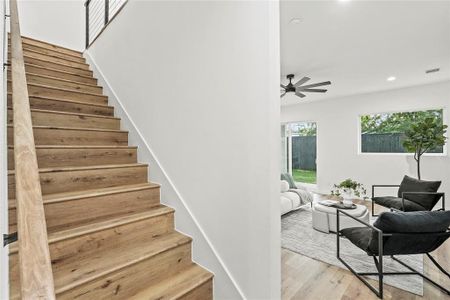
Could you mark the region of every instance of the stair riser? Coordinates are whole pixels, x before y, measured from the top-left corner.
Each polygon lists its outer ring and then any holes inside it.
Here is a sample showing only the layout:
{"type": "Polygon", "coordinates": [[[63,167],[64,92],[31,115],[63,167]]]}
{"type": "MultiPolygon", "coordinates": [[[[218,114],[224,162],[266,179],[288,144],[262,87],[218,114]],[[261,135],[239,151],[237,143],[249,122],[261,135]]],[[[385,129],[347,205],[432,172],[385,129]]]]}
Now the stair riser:
{"type": "MultiPolygon", "coordinates": [[[[142,212],[158,205],[160,200],[160,188],[148,188],[148,189],[100,196],[83,198],[74,200],[51,203],[44,204],[47,227],[49,232],[53,232],[57,229],[69,229],[83,224],[90,223],[99,218],[123,215],[134,213],[142,212]]],[[[16,208],[9,209],[9,227],[11,233],[17,231],[16,208]]]]}
{"type": "MultiPolygon", "coordinates": [[[[28,92],[29,96],[56,98],[58,99],[79,101],[80,102],[92,104],[106,105],[108,101],[107,96],[99,95],[87,94],[75,91],[66,90],[62,90],[55,88],[51,88],[33,85],[28,84],[28,92]]],[[[11,81],[8,81],[8,92],[11,93],[12,89],[11,85],[11,81]]]]}
{"type": "MultiPolygon", "coordinates": [[[[45,126],[66,127],[89,128],[103,129],[120,130],[120,119],[109,118],[95,117],[80,115],[75,115],[52,113],[40,112],[36,111],[32,111],[32,122],[34,126],[45,126]]],[[[13,124],[13,110],[8,109],[8,124],[13,124]]]]}
{"type": "MultiPolygon", "coordinates": [[[[70,191],[78,191],[83,190],[118,186],[122,185],[133,184],[146,183],[148,178],[147,173],[147,166],[137,166],[133,167],[102,169],[53,172],[40,172],[40,178],[42,194],[60,193],[70,191]]],[[[9,199],[15,198],[15,177],[13,173],[8,176],[8,195],[9,199]]]]}
{"type": "MultiPolygon", "coordinates": [[[[75,145],[79,146],[90,145],[100,145],[104,146],[109,145],[126,146],[128,143],[128,132],[91,131],[51,128],[34,128],[35,145],[75,145]]],[[[13,145],[13,128],[8,125],[8,145],[13,145]]]]}
{"type": "Polygon", "coordinates": [[[191,258],[190,243],[160,254],[154,257],[131,266],[84,285],[63,293],[57,295],[59,299],[126,299],[139,291],[143,287],[154,284],[165,278],[172,276],[186,267],[191,263],[191,258]]]}
{"type": "Polygon", "coordinates": [[[54,69],[72,73],[74,74],[86,76],[91,76],[93,75],[92,71],[89,70],[76,68],[65,65],[60,64],[32,57],[24,55],[24,62],[30,64],[32,64],[40,66],[54,69]]]}
{"type": "Polygon", "coordinates": [[[89,84],[93,84],[93,85],[97,84],[97,79],[96,79],[91,76],[86,77],[82,76],[79,76],[75,74],[71,74],[63,72],[59,72],[58,70],[52,69],[45,69],[39,66],[26,64],[25,66],[26,72],[31,73],[50,76],[54,77],[73,81],[83,83],[89,84]]]}
{"type": "MultiPolygon", "coordinates": [[[[31,83],[59,88],[74,90],[82,92],[100,94],[102,94],[102,87],[96,86],[86,85],[75,82],[64,81],[57,78],[52,78],[37,76],[37,75],[26,73],[27,83],[31,83]]],[[[11,74],[8,70],[8,78],[11,78],[11,74]]]]}
{"type": "MultiPolygon", "coordinates": [[[[53,273],[57,273],[64,270],[64,265],[69,262],[78,261],[83,264],[82,257],[87,257],[95,255],[96,251],[101,248],[110,247],[123,243],[133,243],[133,241],[145,239],[151,242],[153,237],[168,233],[173,231],[173,215],[172,213],[108,229],[83,235],[75,238],[60,241],[49,244],[50,255],[52,262],[53,273]]],[[[139,279],[132,273],[141,268],[137,266],[145,265],[148,269],[143,269],[141,276],[145,278],[146,273],[154,273],[154,271],[164,272],[169,264],[162,266],[158,266],[158,261],[167,262],[171,262],[175,270],[178,264],[181,267],[189,262],[191,253],[189,244],[188,244],[160,254],[155,257],[128,267],[118,273],[128,274],[128,280],[132,281],[139,279]],[[181,259],[180,263],[177,259],[181,259]]],[[[18,253],[10,254],[10,284],[12,295],[17,293],[19,285],[18,260],[18,253]]],[[[94,283],[105,285],[105,279],[99,278],[98,280],[80,286],[69,292],[77,292],[86,287],[94,283]]],[[[58,285],[58,279],[55,277],[55,285],[58,285]]],[[[67,272],[76,272],[76,270],[67,270],[67,272]]],[[[111,273],[113,278],[116,273],[111,273]]],[[[166,276],[163,273],[158,276],[166,276]]]]}
{"type": "MultiPolygon", "coordinates": [[[[84,104],[64,101],[53,100],[33,97],[29,97],[30,103],[30,107],[33,109],[40,109],[57,111],[79,113],[90,114],[106,116],[114,116],[114,108],[107,106],[100,106],[88,104],[84,104]]],[[[8,93],[8,108],[12,108],[12,96],[8,93]]]]}
{"type": "MultiPolygon", "coordinates": [[[[41,148],[37,148],[36,152],[39,168],[63,167],[74,166],[88,166],[114,164],[129,164],[137,162],[137,149],[133,148],[115,149],[111,148],[107,149],[85,149],[81,148],[71,149],[61,149],[41,148]]],[[[8,170],[14,170],[14,149],[8,149],[8,170]]]]}
{"type": "MultiPolygon", "coordinates": [[[[84,70],[89,70],[89,66],[85,63],[75,62],[61,58],[56,57],[41,53],[40,53],[33,51],[27,51],[25,48],[23,51],[24,56],[49,62],[53,63],[62,64],[67,66],[84,70]]],[[[11,54],[12,53],[8,53],[9,58],[11,54]]]]}
{"type": "Polygon", "coordinates": [[[192,290],[188,293],[177,299],[178,300],[196,300],[200,299],[205,300],[212,300],[213,298],[213,279],[209,279],[208,281],[192,290]]]}
{"type": "MultiPolygon", "coordinates": [[[[61,53],[65,53],[65,54],[74,56],[82,58],[83,57],[81,53],[77,51],[58,46],[46,43],[32,39],[26,37],[22,37],[22,44],[31,45],[47,49],[61,53]]],[[[8,33],[8,40],[10,43],[10,37],[8,33]]]]}
{"type": "Polygon", "coordinates": [[[22,46],[24,51],[30,50],[42,53],[43,54],[52,56],[64,59],[68,61],[76,62],[81,63],[86,63],[86,61],[84,57],[78,57],[73,55],[69,55],[61,52],[52,50],[34,45],[26,44],[28,43],[23,43],[22,46]]]}

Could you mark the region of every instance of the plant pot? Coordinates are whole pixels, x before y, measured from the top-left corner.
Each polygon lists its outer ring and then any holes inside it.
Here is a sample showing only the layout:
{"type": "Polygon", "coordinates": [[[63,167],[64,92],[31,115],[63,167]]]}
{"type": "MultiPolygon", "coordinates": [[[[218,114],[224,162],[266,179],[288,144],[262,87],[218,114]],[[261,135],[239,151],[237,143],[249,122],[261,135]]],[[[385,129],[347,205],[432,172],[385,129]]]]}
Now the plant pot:
{"type": "Polygon", "coordinates": [[[343,201],[343,205],[347,207],[351,207],[353,204],[353,197],[354,199],[353,191],[344,191],[346,192],[342,193],[343,201]]]}

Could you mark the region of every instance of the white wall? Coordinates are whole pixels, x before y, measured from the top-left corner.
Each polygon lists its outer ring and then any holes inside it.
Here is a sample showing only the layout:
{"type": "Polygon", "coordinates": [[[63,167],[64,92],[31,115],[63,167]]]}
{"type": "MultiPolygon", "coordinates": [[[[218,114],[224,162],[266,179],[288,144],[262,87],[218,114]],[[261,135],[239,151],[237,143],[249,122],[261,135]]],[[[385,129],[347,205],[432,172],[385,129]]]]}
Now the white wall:
{"type": "Polygon", "coordinates": [[[80,51],[84,50],[85,42],[85,19],[84,0],[18,0],[19,16],[21,31],[22,35],[80,51]]]}
{"type": "MultiPolygon", "coordinates": [[[[397,154],[358,154],[358,133],[359,115],[383,112],[444,108],[445,114],[445,123],[449,125],[450,89],[450,81],[440,83],[412,87],[382,92],[359,95],[282,107],[281,118],[283,122],[309,120],[316,121],[318,126],[317,147],[317,157],[318,187],[320,191],[329,192],[333,184],[347,178],[351,178],[363,183],[368,189],[369,193],[372,184],[399,184],[404,174],[416,177],[416,164],[411,155],[397,154]]],[[[441,190],[450,195],[450,158],[448,154],[441,156],[425,156],[421,162],[422,174],[422,179],[437,180],[442,180],[441,190]]]]}
{"type": "Polygon", "coordinates": [[[279,53],[278,2],[158,2],[130,1],[87,52],[88,61],[95,62],[94,71],[101,81],[110,85],[106,92],[114,103],[122,102],[123,108],[118,107],[118,113],[126,121],[123,128],[130,129],[130,142],[139,145],[139,156],[150,162],[150,180],[163,183],[162,202],[176,208],[176,225],[179,230],[194,237],[194,259],[215,273],[215,299],[280,299],[280,228],[278,190],[279,168],[279,53]]]}

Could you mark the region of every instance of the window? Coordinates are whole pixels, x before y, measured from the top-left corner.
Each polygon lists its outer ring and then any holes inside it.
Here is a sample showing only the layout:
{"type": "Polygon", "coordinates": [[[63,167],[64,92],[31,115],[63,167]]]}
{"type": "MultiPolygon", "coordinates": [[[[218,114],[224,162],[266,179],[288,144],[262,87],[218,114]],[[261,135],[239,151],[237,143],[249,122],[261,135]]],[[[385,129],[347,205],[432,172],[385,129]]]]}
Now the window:
{"type": "MultiPolygon", "coordinates": [[[[361,150],[360,148],[361,153],[405,153],[407,152],[402,145],[405,131],[409,128],[410,124],[429,117],[433,117],[441,124],[443,124],[443,109],[437,109],[433,110],[429,110],[406,112],[382,113],[366,115],[362,115],[360,118],[361,136],[361,150]]],[[[443,153],[444,151],[443,147],[437,147],[426,152],[430,153],[443,153]]]]}
{"type": "Polygon", "coordinates": [[[287,172],[291,174],[296,182],[315,184],[317,180],[316,168],[317,146],[317,127],[315,122],[298,122],[294,123],[282,124],[282,138],[281,142],[282,150],[282,172],[287,172]]]}

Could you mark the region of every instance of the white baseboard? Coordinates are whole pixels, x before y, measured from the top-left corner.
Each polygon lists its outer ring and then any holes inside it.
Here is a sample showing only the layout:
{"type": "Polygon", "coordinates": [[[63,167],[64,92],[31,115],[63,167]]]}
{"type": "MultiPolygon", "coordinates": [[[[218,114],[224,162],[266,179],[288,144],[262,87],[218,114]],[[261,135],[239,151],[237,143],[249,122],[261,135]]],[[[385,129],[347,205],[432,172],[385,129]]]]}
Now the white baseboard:
{"type": "Polygon", "coordinates": [[[122,129],[129,131],[129,140],[130,144],[138,146],[138,155],[141,160],[147,162],[151,167],[151,178],[153,182],[157,182],[161,184],[162,203],[176,208],[176,229],[193,238],[193,260],[213,273],[214,273],[214,299],[247,299],[239,286],[193,213],[180,193],[175,186],[147,141],[128,113],[123,103],[113,89],[91,55],[86,51],[84,55],[103,89],[105,95],[109,96],[109,103],[115,107],[115,116],[120,117],[122,129]],[[170,202],[165,202],[165,199],[170,199],[170,202]]]}

